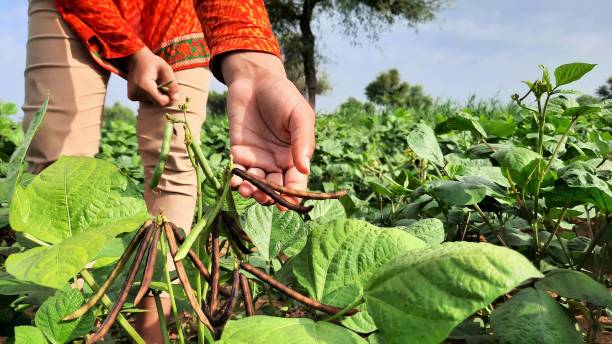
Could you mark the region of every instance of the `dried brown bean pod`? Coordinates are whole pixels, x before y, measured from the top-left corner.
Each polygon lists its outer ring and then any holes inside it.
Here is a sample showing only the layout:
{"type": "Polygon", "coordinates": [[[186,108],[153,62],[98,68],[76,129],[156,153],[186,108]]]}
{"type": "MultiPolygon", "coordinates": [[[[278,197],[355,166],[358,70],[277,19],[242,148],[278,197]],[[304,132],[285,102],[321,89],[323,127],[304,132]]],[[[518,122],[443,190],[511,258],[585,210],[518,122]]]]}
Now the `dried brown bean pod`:
{"type": "Polygon", "coordinates": [[[211,269],[211,297],[210,306],[211,312],[213,315],[216,311],[218,304],[219,276],[220,263],[219,261],[220,257],[219,246],[219,231],[217,227],[218,223],[214,223],[212,231],[212,245],[211,262],[212,260],[211,269]]]}
{"type": "Polygon", "coordinates": [[[328,193],[324,192],[316,192],[303,190],[299,190],[290,188],[277,184],[276,184],[264,179],[262,179],[246,171],[236,168],[232,169],[232,173],[238,175],[238,176],[251,182],[251,179],[256,180],[260,183],[274,190],[283,194],[300,198],[307,199],[319,200],[330,199],[336,199],[344,196],[349,192],[346,190],[342,190],[328,193]]]}
{"type": "MultiPolygon", "coordinates": [[[[190,259],[194,265],[200,272],[207,282],[207,283],[211,283],[211,275],[207,268],[204,265],[197,255],[194,250],[190,250],[188,255],[190,259]]],[[[170,222],[169,224],[171,227],[179,244],[182,244],[184,240],[183,236],[178,229],[174,224],[170,222]]],[[[222,295],[227,297],[230,295],[230,291],[223,286],[219,286],[219,291],[222,295]]]]}
{"type": "Polygon", "coordinates": [[[246,180],[252,184],[261,191],[272,198],[279,204],[289,209],[297,212],[303,214],[305,214],[312,210],[313,206],[303,206],[298,204],[294,204],[285,199],[275,191],[275,190],[264,183],[259,179],[248,173],[235,167],[232,171],[232,173],[246,180]]]}
{"type": "Polygon", "coordinates": [[[237,267],[233,272],[231,294],[227,300],[226,304],[223,310],[218,317],[213,318],[212,322],[216,327],[221,326],[226,323],[231,316],[235,307],[237,299],[238,294],[240,289],[240,277],[239,270],[237,267]]]}
{"type": "Polygon", "coordinates": [[[121,272],[131,257],[146,231],[152,226],[151,221],[147,220],[135,235],[107,278],[107,279],[92,296],[88,301],[77,310],[65,316],[63,320],[66,321],[77,319],[93,307],[100,300],[111,285],[121,272]]]}
{"type": "Polygon", "coordinates": [[[224,225],[225,223],[226,232],[230,238],[242,253],[247,254],[251,254],[254,252],[250,248],[246,247],[240,238],[240,234],[239,234],[242,230],[234,218],[226,213],[227,212],[222,212],[221,215],[224,225]]]}
{"type": "MultiPolygon", "coordinates": [[[[290,288],[266,273],[245,262],[240,263],[241,268],[249,272],[279,291],[293,299],[313,309],[330,314],[335,314],[343,310],[342,309],[329,305],[321,303],[306,296],[290,288]]],[[[344,313],[348,316],[352,315],[358,312],[357,308],[344,313]]]]}
{"type": "Polygon", "coordinates": [[[157,227],[155,227],[155,232],[152,239],[148,249],[147,258],[145,268],[141,282],[139,290],[134,300],[134,305],[138,305],[142,299],[146,294],[149,290],[153,277],[157,256],[157,246],[159,239],[161,235],[161,230],[157,227]]]}
{"type": "Polygon", "coordinates": [[[247,316],[251,316],[255,315],[255,310],[254,306],[251,292],[249,284],[247,277],[241,274],[240,275],[240,279],[241,289],[243,294],[243,298],[245,310],[247,316]]]}
{"type": "MultiPolygon", "coordinates": [[[[194,310],[199,319],[204,325],[210,329],[213,334],[216,332],[209,319],[203,312],[197,300],[189,281],[184,267],[181,261],[174,261],[175,268],[188,300],[191,306],[194,310]]],[[[172,230],[168,223],[163,223],[164,231],[167,238],[170,249],[170,253],[174,256],[178,250],[176,239],[172,230]]]]}
{"type": "Polygon", "coordinates": [[[119,295],[112,309],[94,335],[93,334],[86,343],[94,343],[102,339],[112,326],[126,301],[140,266],[148,247],[148,244],[154,231],[151,225],[149,226],[146,231],[144,238],[141,242],[127,277],[123,285],[119,295]]]}

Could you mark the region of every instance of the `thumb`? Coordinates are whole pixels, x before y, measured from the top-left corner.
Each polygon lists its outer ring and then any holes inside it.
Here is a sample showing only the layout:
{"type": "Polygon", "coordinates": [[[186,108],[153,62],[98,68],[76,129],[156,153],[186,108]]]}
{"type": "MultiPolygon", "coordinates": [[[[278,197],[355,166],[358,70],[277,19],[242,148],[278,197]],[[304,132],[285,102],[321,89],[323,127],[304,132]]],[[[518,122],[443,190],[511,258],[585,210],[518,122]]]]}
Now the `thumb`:
{"type": "Polygon", "coordinates": [[[291,136],[291,141],[293,162],[298,171],[306,175],[310,173],[310,161],[314,151],[315,145],[315,115],[313,110],[305,100],[302,100],[293,110],[289,119],[289,129],[291,136]]]}

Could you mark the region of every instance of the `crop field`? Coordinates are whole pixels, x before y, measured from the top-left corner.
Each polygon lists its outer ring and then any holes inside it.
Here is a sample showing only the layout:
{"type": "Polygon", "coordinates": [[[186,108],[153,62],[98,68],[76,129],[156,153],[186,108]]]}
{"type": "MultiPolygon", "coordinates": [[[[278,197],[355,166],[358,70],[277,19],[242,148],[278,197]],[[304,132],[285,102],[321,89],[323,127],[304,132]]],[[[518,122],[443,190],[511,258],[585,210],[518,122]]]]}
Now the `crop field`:
{"type": "MultiPolygon", "coordinates": [[[[0,336],[16,343],[144,342],[133,326],[137,303],[150,290],[161,308],[160,294],[169,295],[172,305],[170,320],[159,323],[167,343],[419,343],[612,343],[612,102],[580,98],[571,83],[587,76],[596,65],[572,62],[549,70],[542,65],[540,79],[515,84],[517,93],[503,102],[469,102],[465,106],[437,101],[418,107],[379,107],[353,100],[317,118],[317,142],[307,194],[296,193],[304,202],[286,211],[245,199],[229,187],[229,178],[236,173],[272,196],[298,192],[264,184],[233,169],[227,134],[228,122],[224,116],[209,116],[200,139],[187,135],[185,142],[197,172],[199,189],[194,225],[187,235],[162,215],[149,216],[142,196],[143,178],[133,122],[120,120],[105,122],[100,152],[96,158],[64,156],[37,176],[26,173],[24,159],[29,145],[45,115],[44,103],[25,133],[15,118],[16,104],[0,102],[0,336]],[[173,257],[173,269],[164,264],[168,253],[173,257]]],[[[168,117],[165,134],[169,140],[175,127],[188,125],[180,118],[168,117]]],[[[163,173],[166,150],[163,146],[155,177],[163,173]]]]}

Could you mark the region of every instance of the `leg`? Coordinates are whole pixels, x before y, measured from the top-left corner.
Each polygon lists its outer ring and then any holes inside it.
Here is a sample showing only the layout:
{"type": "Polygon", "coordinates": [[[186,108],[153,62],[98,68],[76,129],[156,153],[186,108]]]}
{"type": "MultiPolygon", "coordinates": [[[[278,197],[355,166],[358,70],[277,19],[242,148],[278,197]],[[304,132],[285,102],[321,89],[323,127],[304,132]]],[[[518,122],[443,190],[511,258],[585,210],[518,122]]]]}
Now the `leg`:
{"type": "MultiPolygon", "coordinates": [[[[141,157],[144,168],[145,190],[145,199],[150,214],[157,215],[161,209],[166,217],[180,227],[188,231],[191,227],[196,203],[196,175],[189,159],[184,143],[184,131],[181,125],[175,125],[177,135],[172,136],[170,155],[167,162],[160,182],[156,190],[150,190],[149,181],[158,159],[161,146],[162,131],[166,121],[165,116],[166,112],[182,119],[182,113],[176,106],[164,108],[160,108],[151,104],[141,103],[138,115],[137,133],[141,157]]],[[[181,97],[189,97],[190,103],[187,118],[194,137],[199,138],[200,130],[205,119],[205,108],[210,80],[210,72],[204,68],[194,68],[174,73],[181,87],[181,97]]],[[[162,338],[159,328],[159,321],[153,297],[147,295],[140,304],[139,307],[150,311],[138,315],[136,322],[136,327],[147,343],[162,343],[162,338]]],[[[170,311],[170,300],[166,297],[161,297],[166,317],[170,311]]],[[[167,264],[172,264],[169,258],[167,264]]]]}
{"type": "Polygon", "coordinates": [[[53,0],[31,0],[29,4],[29,20],[26,69],[25,74],[25,101],[23,106],[24,116],[23,124],[26,128],[47,95],[51,100],[44,120],[39,131],[33,140],[26,159],[29,163],[29,172],[37,173],[63,155],[93,156],[97,153],[100,139],[100,131],[104,101],[109,74],[97,65],[75,35],[59,15],[53,0]]]}
{"type": "MultiPolygon", "coordinates": [[[[140,152],[144,169],[145,189],[144,193],[149,212],[153,215],[157,215],[161,209],[164,215],[178,226],[187,230],[191,227],[196,201],[196,178],[195,171],[190,162],[184,143],[184,131],[181,125],[175,125],[176,134],[172,137],[170,153],[162,177],[156,190],[151,190],[148,185],[159,156],[162,132],[166,121],[165,113],[182,118],[182,112],[175,106],[163,108],[147,103],[141,103],[138,114],[137,133],[140,152]]],[[[205,119],[205,107],[210,81],[210,72],[205,68],[193,68],[175,73],[178,82],[181,86],[181,98],[189,97],[190,101],[187,118],[194,137],[199,138],[201,127],[205,119]]]]}

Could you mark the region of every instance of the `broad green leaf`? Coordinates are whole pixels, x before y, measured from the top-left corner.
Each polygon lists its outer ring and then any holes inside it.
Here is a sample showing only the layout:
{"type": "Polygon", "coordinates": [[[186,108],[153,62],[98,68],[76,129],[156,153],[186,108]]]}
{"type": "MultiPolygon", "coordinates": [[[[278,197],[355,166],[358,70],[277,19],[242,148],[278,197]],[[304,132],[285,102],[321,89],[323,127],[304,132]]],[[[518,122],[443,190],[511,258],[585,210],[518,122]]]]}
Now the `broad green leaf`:
{"type": "Polygon", "coordinates": [[[304,203],[306,206],[313,205],[313,208],[308,214],[311,220],[313,220],[319,223],[324,223],[334,221],[334,220],[347,217],[344,207],[340,201],[336,199],[330,199],[328,200],[310,200],[304,203]]]}
{"type": "Polygon", "coordinates": [[[506,198],[505,193],[500,187],[491,181],[481,177],[475,176],[466,176],[464,177],[458,177],[458,181],[446,181],[440,180],[429,185],[429,192],[437,199],[450,205],[460,206],[477,204],[483,200],[485,196],[495,197],[499,200],[506,198]]]}
{"type": "Polygon", "coordinates": [[[462,111],[455,113],[448,117],[447,120],[437,125],[435,132],[439,134],[450,132],[452,130],[465,131],[469,131],[473,133],[476,137],[480,137],[487,138],[487,135],[485,131],[479,123],[477,118],[466,112],[462,111]]]}
{"type": "Polygon", "coordinates": [[[571,63],[558,66],[554,71],[556,86],[557,87],[576,81],[583,77],[586,73],[590,72],[597,64],[579,63],[571,63]]]}
{"type": "Polygon", "coordinates": [[[420,158],[431,162],[439,166],[443,166],[444,162],[443,155],[434,133],[430,127],[420,123],[415,125],[415,126],[408,135],[407,139],[408,145],[413,152],[420,158]]]}
{"type": "Polygon", "coordinates": [[[23,163],[28,149],[33,138],[41,124],[45,116],[49,100],[47,96],[41,107],[33,117],[25,134],[23,141],[15,150],[12,154],[9,161],[7,176],[5,182],[9,185],[5,190],[5,194],[0,194],[0,200],[11,201],[21,173],[23,163]]]}
{"type": "Polygon", "coordinates": [[[62,288],[67,282],[71,278],[84,268],[87,263],[91,261],[96,257],[100,250],[112,237],[105,234],[93,231],[78,234],[50,247],[36,247],[23,252],[10,255],[5,262],[7,272],[14,276],[20,280],[32,282],[39,285],[57,289],[62,288]]]}
{"type": "Polygon", "coordinates": [[[488,305],[499,296],[508,292],[526,280],[532,278],[538,278],[543,276],[526,258],[516,251],[493,245],[461,242],[443,244],[422,250],[412,251],[397,257],[386,264],[371,278],[365,289],[365,298],[368,310],[382,333],[387,343],[441,343],[456,326],[476,311],[488,305]]]}
{"type": "Polygon", "coordinates": [[[316,322],[310,319],[302,318],[283,318],[258,315],[237,320],[231,320],[225,327],[221,339],[216,343],[221,344],[268,344],[272,343],[295,344],[365,344],[367,342],[355,333],[342,327],[329,322],[316,322]]]}
{"type": "Polygon", "coordinates": [[[516,130],[517,126],[513,120],[509,122],[509,121],[498,120],[494,119],[483,118],[484,116],[480,118],[480,122],[485,131],[489,135],[494,136],[502,138],[506,138],[512,136],[516,130]]]}
{"type": "Polygon", "coordinates": [[[612,293],[605,287],[584,273],[573,270],[563,269],[558,269],[547,273],[545,278],[535,283],[535,287],[539,289],[552,291],[564,297],[575,299],[583,301],[587,301],[596,305],[612,308],[612,293]]]}
{"type": "Polygon", "coordinates": [[[54,288],[60,288],[89,262],[94,259],[103,247],[118,234],[135,230],[149,217],[143,200],[135,186],[110,163],[92,158],[76,157],[62,157],[34,179],[24,188],[18,185],[10,210],[10,221],[13,229],[26,233],[55,245],[48,247],[37,247],[21,253],[11,255],[6,262],[6,270],[19,279],[54,288]]]}
{"type": "Polygon", "coordinates": [[[54,294],[55,290],[25,281],[16,279],[6,272],[0,272],[0,295],[27,295],[29,299],[33,299],[37,303],[41,303],[50,296],[54,294]]]}
{"type": "Polygon", "coordinates": [[[112,163],[92,158],[64,156],[41,173],[25,188],[17,187],[10,209],[9,217],[11,226],[14,230],[29,234],[43,241],[54,244],[78,234],[93,231],[112,237],[120,233],[134,230],[149,217],[142,197],[137,189],[112,163]]]}
{"type": "Polygon", "coordinates": [[[439,219],[433,218],[427,218],[429,219],[424,219],[402,229],[420,239],[429,245],[433,245],[442,243],[445,238],[444,224],[439,219]]]}
{"type": "Polygon", "coordinates": [[[549,206],[574,206],[590,202],[606,212],[612,212],[612,186],[594,174],[587,170],[580,167],[571,167],[561,172],[558,180],[555,181],[554,188],[545,192],[546,201],[549,206]]]}
{"type": "Polygon", "coordinates": [[[552,343],[564,344],[583,343],[580,333],[576,331],[574,320],[566,309],[556,302],[544,291],[531,288],[527,288],[514,295],[511,299],[494,310],[491,317],[491,324],[499,343],[516,343],[518,339],[520,343],[529,344],[552,343]]]}
{"type": "Polygon", "coordinates": [[[373,181],[368,181],[368,185],[376,194],[390,198],[394,196],[392,192],[383,185],[377,182],[373,181]]]}
{"type": "Polygon", "coordinates": [[[59,291],[53,296],[46,300],[38,310],[35,317],[35,324],[43,333],[51,343],[63,344],[88,333],[93,327],[95,321],[95,317],[92,312],[88,312],[79,318],[69,321],[62,320],[65,316],[78,309],[84,303],[84,298],[78,290],[74,289],[67,289],[59,291]]]}
{"type": "MultiPolygon", "coordinates": [[[[395,256],[408,251],[425,247],[425,243],[412,235],[399,229],[384,229],[360,220],[339,219],[337,221],[319,225],[313,229],[303,250],[293,258],[293,271],[298,281],[308,292],[310,296],[322,302],[339,307],[345,307],[362,295],[364,286],[372,275],[386,262],[395,256]]],[[[358,331],[371,332],[375,328],[364,307],[360,307],[363,311],[354,316],[344,320],[343,324],[358,331]]]]}
{"type": "Polygon", "coordinates": [[[249,208],[246,212],[242,222],[244,230],[252,240],[254,245],[258,248],[258,253],[266,260],[270,260],[277,256],[281,251],[295,243],[308,234],[306,227],[298,214],[290,211],[282,212],[276,207],[267,207],[257,204],[249,208]]]}
{"type": "Polygon", "coordinates": [[[526,173],[525,168],[527,166],[533,161],[539,158],[540,155],[526,148],[518,147],[505,147],[497,150],[492,156],[501,165],[502,169],[508,173],[512,180],[517,185],[521,185],[528,179],[529,175],[526,173]]]}
{"type": "Polygon", "coordinates": [[[572,107],[564,110],[562,114],[561,113],[562,116],[573,117],[574,117],[597,114],[601,112],[602,110],[603,109],[599,106],[595,105],[584,105],[582,106],[572,107]]]}
{"type": "Polygon", "coordinates": [[[46,344],[48,343],[46,339],[41,330],[36,327],[32,326],[16,326],[15,329],[15,344],[46,344]]]}

